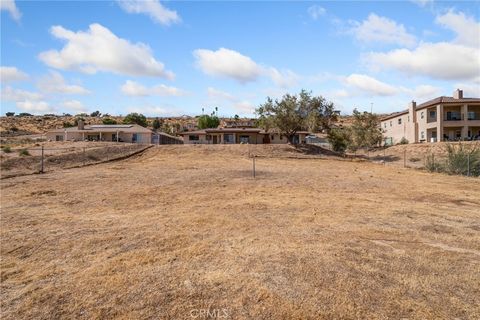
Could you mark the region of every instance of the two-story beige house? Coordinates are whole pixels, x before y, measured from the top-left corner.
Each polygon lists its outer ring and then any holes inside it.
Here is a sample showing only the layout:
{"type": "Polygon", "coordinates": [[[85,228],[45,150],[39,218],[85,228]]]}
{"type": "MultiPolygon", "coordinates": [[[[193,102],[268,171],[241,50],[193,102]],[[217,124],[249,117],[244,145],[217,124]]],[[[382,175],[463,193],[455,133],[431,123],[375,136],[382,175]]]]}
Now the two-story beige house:
{"type": "Polygon", "coordinates": [[[403,111],[391,114],[381,119],[381,127],[384,136],[385,144],[389,145],[399,143],[404,137],[410,143],[464,140],[480,140],[480,98],[464,98],[462,90],[457,89],[454,93],[453,97],[441,96],[418,105],[413,100],[410,104],[408,109],[403,111]]]}

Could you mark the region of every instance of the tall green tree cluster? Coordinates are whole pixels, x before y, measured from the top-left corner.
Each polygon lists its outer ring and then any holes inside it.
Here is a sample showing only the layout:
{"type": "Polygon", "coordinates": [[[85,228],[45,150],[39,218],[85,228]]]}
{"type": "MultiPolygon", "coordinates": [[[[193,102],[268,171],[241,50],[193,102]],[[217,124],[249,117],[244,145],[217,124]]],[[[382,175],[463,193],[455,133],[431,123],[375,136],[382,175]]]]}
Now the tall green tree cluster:
{"type": "Polygon", "coordinates": [[[285,94],[281,99],[273,99],[268,97],[266,102],[257,108],[255,113],[259,115],[258,125],[267,131],[275,127],[281,134],[286,136],[289,142],[292,143],[294,137],[298,131],[305,130],[313,132],[323,129],[328,129],[332,122],[336,120],[337,114],[335,113],[334,104],[325,100],[322,96],[313,96],[312,93],[303,89],[298,95],[285,94]]]}
{"type": "Polygon", "coordinates": [[[199,117],[198,118],[198,127],[199,129],[216,128],[218,127],[220,123],[220,119],[215,115],[212,112],[212,115],[203,115],[199,117]]]}

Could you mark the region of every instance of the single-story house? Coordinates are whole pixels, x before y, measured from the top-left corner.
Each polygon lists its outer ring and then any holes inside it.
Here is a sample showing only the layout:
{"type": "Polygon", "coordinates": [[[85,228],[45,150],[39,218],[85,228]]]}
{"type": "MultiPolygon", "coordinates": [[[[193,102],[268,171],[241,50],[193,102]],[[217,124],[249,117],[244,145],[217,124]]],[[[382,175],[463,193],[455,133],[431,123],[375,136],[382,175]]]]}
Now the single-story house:
{"type": "MultiPolygon", "coordinates": [[[[182,133],[184,144],[271,144],[278,144],[287,143],[288,141],[286,137],[275,131],[271,132],[265,132],[264,130],[256,128],[214,128],[210,129],[206,129],[182,133]]],[[[305,138],[309,133],[305,131],[299,131],[295,136],[293,142],[296,143],[305,143],[305,138]]]]}
{"type": "Polygon", "coordinates": [[[148,144],[152,143],[152,138],[155,132],[136,124],[124,124],[102,125],[84,125],[83,121],[80,120],[77,127],[64,128],[51,130],[46,133],[46,137],[48,140],[59,141],[83,141],[87,140],[96,141],[111,141],[118,142],[141,143],[148,144]]]}

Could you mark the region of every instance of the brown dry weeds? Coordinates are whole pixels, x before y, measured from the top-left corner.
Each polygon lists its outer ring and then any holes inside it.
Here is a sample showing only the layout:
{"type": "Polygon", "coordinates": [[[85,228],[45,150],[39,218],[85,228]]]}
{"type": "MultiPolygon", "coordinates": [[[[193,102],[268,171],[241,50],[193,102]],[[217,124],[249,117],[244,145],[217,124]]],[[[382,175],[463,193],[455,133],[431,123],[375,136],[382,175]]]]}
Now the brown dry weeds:
{"type": "Polygon", "coordinates": [[[480,217],[480,185],[478,179],[434,174],[367,163],[319,159],[284,159],[264,157],[256,159],[257,179],[251,177],[252,160],[247,157],[249,151],[267,153],[286,147],[216,146],[163,146],[150,149],[140,156],[119,162],[0,181],[2,190],[1,207],[1,310],[3,319],[38,318],[121,318],[201,319],[213,314],[233,319],[409,318],[414,319],[480,318],[480,217]]]}

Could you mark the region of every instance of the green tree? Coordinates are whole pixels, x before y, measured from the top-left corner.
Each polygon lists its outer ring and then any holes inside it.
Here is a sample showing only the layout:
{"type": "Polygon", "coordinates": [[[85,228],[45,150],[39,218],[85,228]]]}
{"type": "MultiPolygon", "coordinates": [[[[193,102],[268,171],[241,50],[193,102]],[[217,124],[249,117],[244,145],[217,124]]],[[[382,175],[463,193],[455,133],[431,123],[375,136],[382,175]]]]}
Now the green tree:
{"type": "Polygon", "coordinates": [[[381,143],[382,139],[382,133],[381,129],[379,125],[379,120],[378,116],[372,113],[366,112],[360,112],[354,108],[353,114],[354,118],[351,128],[351,138],[350,149],[369,148],[377,146],[381,143]]]}
{"type": "Polygon", "coordinates": [[[99,112],[98,110],[93,112],[89,115],[92,117],[99,117],[101,115],[100,110],[99,112]]]}
{"type": "Polygon", "coordinates": [[[162,121],[157,117],[153,120],[152,125],[153,129],[158,130],[160,127],[161,129],[162,123],[164,121],[162,121]]]}
{"type": "Polygon", "coordinates": [[[237,114],[234,115],[234,120],[237,121],[240,119],[239,115],[237,114]]]}
{"type": "Polygon", "coordinates": [[[102,121],[103,124],[106,125],[112,125],[117,124],[117,121],[115,119],[109,118],[103,118],[102,121]]]}
{"type": "Polygon", "coordinates": [[[15,112],[6,112],[6,116],[9,117],[11,117],[15,115],[15,112]]]}
{"type": "Polygon", "coordinates": [[[124,124],[137,124],[144,127],[148,127],[146,126],[148,125],[146,117],[142,114],[136,113],[131,113],[126,116],[125,117],[123,121],[124,124]]]}
{"type": "Polygon", "coordinates": [[[333,128],[328,131],[327,138],[334,151],[339,152],[345,152],[349,147],[351,143],[351,133],[349,128],[333,128]]]}
{"type": "Polygon", "coordinates": [[[279,100],[268,97],[266,102],[257,108],[255,113],[259,115],[258,125],[267,131],[271,128],[277,128],[282,135],[286,136],[291,144],[295,135],[298,131],[303,130],[315,131],[324,128],[328,128],[331,122],[336,119],[336,115],[333,103],[327,102],[322,96],[312,96],[312,93],[303,90],[297,95],[286,94],[279,100]]]}
{"type": "Polygon", "coordinates": [[[199,129],[216,128],[219,126],[220,122],[219,118],[212,113],[212,115],[203,115],[198,118],[198,127],[199,129]]]}

